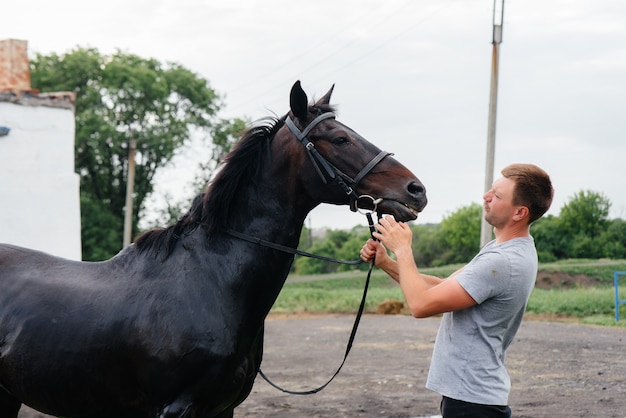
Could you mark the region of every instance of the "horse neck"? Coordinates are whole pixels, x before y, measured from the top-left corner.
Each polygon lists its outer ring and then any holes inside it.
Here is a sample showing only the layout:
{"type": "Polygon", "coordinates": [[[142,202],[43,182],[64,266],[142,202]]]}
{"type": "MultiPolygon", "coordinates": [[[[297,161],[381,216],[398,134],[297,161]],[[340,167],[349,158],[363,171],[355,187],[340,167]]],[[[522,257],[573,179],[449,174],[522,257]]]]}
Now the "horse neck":
{"type": "MultiPolygon", "coordinates": [[[[228,319],[234,328],[257,328],[267,315],[281,290],[293,262],[294,255],[221,233],[214,236],[205,236],[197,239],[209,239],[208,246],[213,256],[222,260],[216,263],[228,266],[220,277],[221,284],[231,290],[224,291],[224,295],[234,295],[233,303],[240,308],[233,310],[228,319]]],[[[304,221],[308,211],[296,202],[279,191],[280,187],[266,187],[249,184],[238,192],[232,207],[237,208],[231,212],[227,228],[254,237],[293,248],[297,247],[304,221]]]]}
{"type": "Polygon", "coordinates": [[[289,246],[297,246],[302,228],[306,217],[314,205],[298,197],[304,194],[287,190],[285,185],[275,181],[263,181],[256,187],[249,185],[247,191],[238,195],[236,205],[247,209],[233,215],[231,222],[232,228],[259,238],[289,246]]]}

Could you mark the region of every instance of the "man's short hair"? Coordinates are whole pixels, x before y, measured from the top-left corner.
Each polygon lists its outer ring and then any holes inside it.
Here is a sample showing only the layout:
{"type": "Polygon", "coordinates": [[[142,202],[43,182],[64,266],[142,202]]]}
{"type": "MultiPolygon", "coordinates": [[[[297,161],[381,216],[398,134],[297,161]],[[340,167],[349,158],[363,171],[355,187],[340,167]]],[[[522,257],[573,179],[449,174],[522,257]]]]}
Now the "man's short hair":
{"type": "Polygon", "coordinates": [[[513,201],[513,205],[524,206],[529,209],[529,214],[528,225],[540,218],[549,209],[553,199],[554,191],[549,175],[542,169],[535,165],[518,163],[509,165],[502,169],[501,173],[506,178],[513,180],[515,184],[513,201]]]}

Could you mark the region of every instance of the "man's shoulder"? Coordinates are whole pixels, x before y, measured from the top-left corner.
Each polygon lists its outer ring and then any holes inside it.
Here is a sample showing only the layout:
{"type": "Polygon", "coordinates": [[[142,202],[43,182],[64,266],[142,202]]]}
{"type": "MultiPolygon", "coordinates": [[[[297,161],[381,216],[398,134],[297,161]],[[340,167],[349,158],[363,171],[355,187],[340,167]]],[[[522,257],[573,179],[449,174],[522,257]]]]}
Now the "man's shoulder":
{"type": "Polygon", "coordinates": [[[530,237],[519,237],[508,240],[501,243],[497,243],[493,241],[483,247],[477,256],[484,254],[493,256],[496,255],[507,255],[511,253],[517,253],[521,251],[532,253],[536,251],[533,238],[529,236],[530,237]]]}

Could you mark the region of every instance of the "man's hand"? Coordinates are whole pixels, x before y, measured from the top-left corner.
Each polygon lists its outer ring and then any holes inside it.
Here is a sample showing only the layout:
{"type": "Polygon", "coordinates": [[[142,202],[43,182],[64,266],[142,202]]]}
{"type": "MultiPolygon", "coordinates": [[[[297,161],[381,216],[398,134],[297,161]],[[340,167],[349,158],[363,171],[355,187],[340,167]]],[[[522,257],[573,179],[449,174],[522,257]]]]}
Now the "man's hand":
{"type": "Polygon", "coordinates": [[[384,246],[379,242],[372,239],[369,239],[362,248],[360,252],[360,258],[366,262],[371,262],[375,258],[375,266],[387,272],[393,278],[397,276],[395,265],[396,263],[388,254],[384,246]]]}
{"type": "Polygon", "coordinates": [[[360,257],[363,261],[367,262],[371,262],[374,257],[379,258],[377,253],[379,248],[386,254],[385,250],[380,243],[377,242],[370,238],[363,246],[360,252],[360,257]]]}
{"type": "Polygon", "coordinates": [[[378,239],[383,245],[397,256],[402,252],[406,252],[412,255],[412,249],[411,245],[412,239],[412,233],[409,226],[402,222],[398,222],[391,216],[384,216],[376,226],[377,231],[373,233],[374,238],[378,239]]]}

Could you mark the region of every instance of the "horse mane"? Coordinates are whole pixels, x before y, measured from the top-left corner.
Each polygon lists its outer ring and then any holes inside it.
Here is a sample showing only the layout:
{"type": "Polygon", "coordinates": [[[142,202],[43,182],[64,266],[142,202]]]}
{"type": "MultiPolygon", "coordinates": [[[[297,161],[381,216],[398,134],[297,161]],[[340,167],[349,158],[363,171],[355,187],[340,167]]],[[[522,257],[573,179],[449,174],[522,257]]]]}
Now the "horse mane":
{"type": "MultiPolygon", "coordinates": [[[[263,162],[269,155],[269,146],[272,139],[284,124],[287,117],[287,114],[281,118],[265,118],[260,120],[245,132],[242,138],[224,158],[221,169],[214,179],[210,183],[203,199],[203,206],[201,222],[206,231],[207,235],[220,231],[226,231],[230,216],[235,210],[231,205],[235,197],[239,192],[243,182],[255,182],[260,178],[258,174],[263,162]]],[[[308,112],[317,115],[328,112],[334,112],[335,108],[331,104],[321,103],[309,106],[308,112]]]]}
{"type": "Polygon", "coordinates": [[[220,170],[210,183],[204,195],[201,222],[207,234],[210,235],[216,231],[225,230],[234,209],[232,205],[235,196],[239,194],[240,189],[244,183],[257,182],[259,177],[259,172],[262,167],[262,162],[269,157],[269,144],[283,124],[286,116],[280,119],[266,118],[259,121],[244,133],[243,137],[223,159],[220,170]]]}
{"type": "Polygon", "coordinates": [[[219,230],[225,230],[232,212],[232,203],[244,182],[255,182],[264,159],[268,156],[270,143],[276,133],[284,124],[286,116],[280,119],[273,117],[265,118],[258,121],[244,132],[242,137],[220,163],[219,171],[213,180],[209,184],[207,190],[194,198],[190,210],[175,223],[165,228],[159,228],[148,231],[138,237],[134,243],[136,249],[140,252],[151,252],[165,258],[171,254],[177,241],[194,230],[201,225],[208,236],[219,230]]]}

